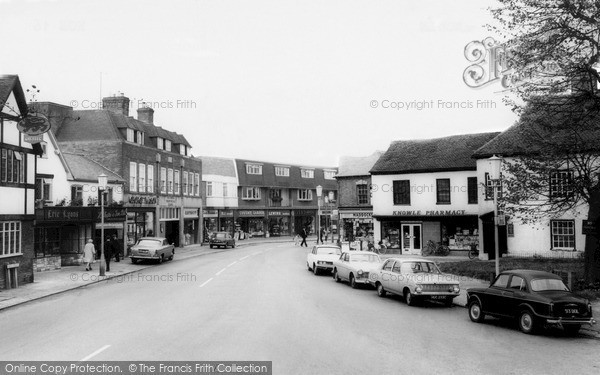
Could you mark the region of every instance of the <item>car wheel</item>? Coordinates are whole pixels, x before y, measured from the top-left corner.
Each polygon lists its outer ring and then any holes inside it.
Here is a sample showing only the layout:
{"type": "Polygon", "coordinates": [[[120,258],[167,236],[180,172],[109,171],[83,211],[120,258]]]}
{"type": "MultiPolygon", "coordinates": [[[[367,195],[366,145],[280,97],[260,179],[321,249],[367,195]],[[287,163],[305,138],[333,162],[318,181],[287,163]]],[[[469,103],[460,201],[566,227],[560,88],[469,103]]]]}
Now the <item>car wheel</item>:
{"type": "Polygon", "coordinates": [[[235,241],[232,245],[232,248],[235,248],[236,244],[235,246],[235,241]]]}
{"type": "Polygon", "coordinates": [[[131,258],[131,260],[132,264],[136,264],[138,260],[135,258],[131,258]]]}
{"type": "Polygon", "coordinates": [[[212,244],[208,246],[211,248],[211,250],[214,246],[212,244]]]}
{"type": "Polygon", "coordinates": [[[566,335],[571,336],[575,336],[578,334],[581,327],[581,324],[571,324],[569,325],[564,325],[563,328],[566,335]]]}
{"type": "Polygon", "coordinates": [[[405,301],[408,306],[415,306],[416,302],[416,299],[408,289],[404,291],[404,297],[405,301]]]}
{"type": "Polygon", "coordinates": [[[161,264],[162,263],[164,259],[164,255],[161,255],[158,259],[158,264],[161,264]]]}
{"type": "Polygon", "coordinates": [[[355,278],[353,274],[350,274],[349,279],[350,286],[354,289],[356,289],[358,286],[356,282],[355,278]]]}
{"type": "Polygon", "coordinates": [[[315,264],[313,264],[313,271],[314,275],[318,275],[319,271],[315,264]]]}
{"type": "Polygon", "coordinates": [[[337,282],[339,283],[341,280],[338,275],[337,269],[334,269],[333,275],[333,279],[337,282]]]}
{"type": "Polygon", "coordinates": [[[168,259],[171,261],[173,260],[174,256],[174,252],[172,252],[172,253],[168,259]]]}
{"type": "Polygon", "coordinates": [[[519,316],[518,322],[519,328],[522,332],[527,334],[531,334],[535,332],[537,327],[535,318],[532,313],[528,310],[522,310],[519,316]]]}
{"type": "Polygon", "coordinates": [[[386,296],[386,292],[382,284],[378,282],[377,281],[376,287],[377,293],[379,297],[384,297],[386,296]]]}
{"type": "Polygon", "coordinates": [[[484,319],[485,315],[482,310],[479,300],[475,299],[468,305],[468,309],[469,316],[472,321],[477,323],[481,323],[484,319]]]}
{"type": "Polygon", "coordinates": [[[312,271],[312,269],[307,261],[307,269],[308,271],[312,271]]]}

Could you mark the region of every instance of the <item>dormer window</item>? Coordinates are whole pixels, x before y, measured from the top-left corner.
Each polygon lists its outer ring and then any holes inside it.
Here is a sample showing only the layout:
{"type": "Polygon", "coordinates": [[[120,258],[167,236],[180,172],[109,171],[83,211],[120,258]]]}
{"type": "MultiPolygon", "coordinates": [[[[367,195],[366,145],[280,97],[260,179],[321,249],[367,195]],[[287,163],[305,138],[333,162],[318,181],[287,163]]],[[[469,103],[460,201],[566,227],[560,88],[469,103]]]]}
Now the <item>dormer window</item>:
{"type": "Polygon", "coordinates": [[[290,173],[290,168],[287,166],[275,166],[275,174],[276,176],[285,177],[289,177],[290,173]]]}
{"type": "Polygon", "coordinates": [[[262,165],[258,164],[252,164],[248,163],[247,165],[246,163],[246,173],[249,174],[258,175],[262,175],[262,165]]]}
{"type": "Polygon", "coordinates": [[[163,148],[167,151],[171,152],[172,148],[172,142],[169,140],[165,140],[164,144],[165,148],[163,148]]]}
{"type": "Polygon", "coordinates": [[[329,180],[333,180],[335,179],[336,171],[334,170],[324,170],[324,178],[329,180]]]}
{"type": "Polygon", "coordinates": [[[314,177],[314,169],[301,168],[301,176],[302,178],[306,178],[313,179],[314,177]]]}
{"type": "Polygon", "coordinates": [[[142,145],[144,144],[143,136],[143,132],[134,130],[135,129],[128,128],[126,129],[127,133],[127,141],[129,142],[136,143],[142,145]]]}
{"type": "Polygon", "coordinates": [[[182,144],[179,145],[179,150],[181,155],[186,156],[188,155],[187,150],[187,146],[182,144]]]}
{"type": "Polygon", "coordinates": [[[161,150],[164,150],[165,148],[164,143],[164,139],[160,137],[157,137],[157,148],[161,150]]]}

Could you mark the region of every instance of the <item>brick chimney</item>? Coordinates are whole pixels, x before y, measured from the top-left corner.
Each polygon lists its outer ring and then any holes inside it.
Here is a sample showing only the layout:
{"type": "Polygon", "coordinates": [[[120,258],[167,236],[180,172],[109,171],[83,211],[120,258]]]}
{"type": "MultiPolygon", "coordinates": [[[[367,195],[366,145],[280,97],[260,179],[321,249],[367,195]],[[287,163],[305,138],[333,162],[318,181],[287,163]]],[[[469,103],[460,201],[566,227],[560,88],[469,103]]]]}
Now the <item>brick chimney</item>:
{"type": "Polygon", "coordinates": [[[114,113],[121,114],[125,116],[129,116],[129,98],[125,97],[123,93],[120,93],[111,97],[106,97],[102,99],[103,108],[110,111],[114,113]]]}
{"type": "Polygon", "coordinates": [[[142,107],[137,109],[138,116],[138,120],[146,123],[149,124],[153,125],[153,119],[154,111],[152,108],[148,107],[142,107]]]}

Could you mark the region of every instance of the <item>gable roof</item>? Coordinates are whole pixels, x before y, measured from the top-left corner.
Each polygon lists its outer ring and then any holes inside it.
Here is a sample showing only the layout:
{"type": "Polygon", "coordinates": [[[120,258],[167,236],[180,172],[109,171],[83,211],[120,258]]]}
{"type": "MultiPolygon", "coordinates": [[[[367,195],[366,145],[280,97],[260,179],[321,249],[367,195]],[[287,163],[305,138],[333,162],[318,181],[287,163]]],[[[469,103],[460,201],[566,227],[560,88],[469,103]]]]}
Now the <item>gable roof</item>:
{"type": "Polygon", "coordinates": [[[105,173],[108,177],[108,181],[117,183],[124,182],[123,178],[105,167],[82,154],[63,152],[64,157],[75,180],[88,181],[98,181],[98,174],[105,173]]]}
{"type": "Polygon", "coordinates": [[[339,170],[336,177],[368,176],[371,169],[374,165],[384,153],[383,151],[377,151],[372,154],[368,156],[364,157],[360,157],[344,156],[340,157],[339,166],[339,170]]]}
{"type": "Polygon", "coordinates": [[[56,135],[59,142],[68,142],[88,140],[102,140],[106,141],[111,140],[122,140],[123,138],[119,132],[116,125],[112,120],[111,112],[107,110],[79,110],[74,112],[74,118],[68,120],[57,130],[56,135]]]}
{"type": "Polygon", "coordinates": [[[484,133],[457,135],[440,138],[419,140],[401,140],[392,142],[389,148],[379,159],[370,171],[373,174],[415,173],[443,171],[476,170],[476,161],[472,158],[472,154],[483,145],[498,135],[499,131],[491,133],[484,133]]]}
{"type": "Polygon", "coordinates": [[[202,175],[213,175],[231,177],[237,177],[235,163],[234,159],[228,158],[216,157],[200,156],[202,157],[196,157],[202,161],[202,175]]]}
{"type": "MultiPolygon", "coordinates": [[[[13,91],[14,93],[20,114],[24,116],[28,112],[28,108],[26,100],[18,75],[0,75],[0,114],[3,109],[5,104],[13,91]]],[[[18,116],[15,112],[14,117],[18,116]]]]}

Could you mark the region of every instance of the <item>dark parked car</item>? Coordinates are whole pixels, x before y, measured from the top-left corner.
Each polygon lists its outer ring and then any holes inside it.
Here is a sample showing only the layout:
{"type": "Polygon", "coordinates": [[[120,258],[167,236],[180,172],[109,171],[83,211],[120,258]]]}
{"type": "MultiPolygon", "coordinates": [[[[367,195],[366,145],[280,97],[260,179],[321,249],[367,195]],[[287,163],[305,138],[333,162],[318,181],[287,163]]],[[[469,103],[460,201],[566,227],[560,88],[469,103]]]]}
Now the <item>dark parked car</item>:
{"type": "Polygon", "coordinates": [[[475,322],[482,322],[486,315],[498,317],[507,317],[516,319],[520,330],[525,333],[533,333],[542,327],[551,326],[561,326],[567,334],[573,335],[577,334],[582,324],[595,324],[592,314],[592,308],[589,300],[573,294],[558,275],[547,272],[531,270],[512,270],[499,273],[489,288],[471,288],[467,290],[468,312],[470,319],[475,322]]]}
{"type": "Polygon", "coordinates": [[[235,249],[235,239],[227,232],[215,232],[210,235],[209,240],[209,244],[210,248],[213,248],[214,246],[228,248],[226,247],[230,246],[235,249]]]}

